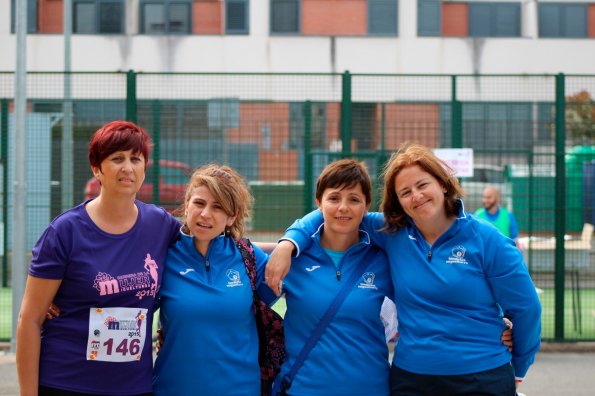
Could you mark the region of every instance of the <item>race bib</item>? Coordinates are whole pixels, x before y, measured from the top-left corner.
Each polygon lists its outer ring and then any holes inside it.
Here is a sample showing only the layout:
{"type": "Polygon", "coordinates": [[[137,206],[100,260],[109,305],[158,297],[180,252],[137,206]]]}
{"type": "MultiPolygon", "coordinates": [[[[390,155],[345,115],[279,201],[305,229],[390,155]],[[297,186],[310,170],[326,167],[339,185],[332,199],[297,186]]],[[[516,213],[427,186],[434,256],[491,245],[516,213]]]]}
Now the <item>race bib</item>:
{"type": "Polygon", "coordinates": [[[89,329],[87,351],[87,360],[91,360],[115,362],[121,362],[136,361],[140,360],[145,341],[147,324],[147,308],[125,308],[111,307],[109,308],[90,308],[89,323],[89,329]]]}

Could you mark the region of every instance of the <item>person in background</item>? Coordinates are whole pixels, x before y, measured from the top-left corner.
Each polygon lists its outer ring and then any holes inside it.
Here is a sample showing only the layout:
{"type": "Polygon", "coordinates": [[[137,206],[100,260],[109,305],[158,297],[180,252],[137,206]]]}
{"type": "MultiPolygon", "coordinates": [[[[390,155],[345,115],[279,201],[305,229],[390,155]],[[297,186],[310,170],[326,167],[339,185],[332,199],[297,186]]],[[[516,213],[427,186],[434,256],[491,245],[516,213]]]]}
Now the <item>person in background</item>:
{"type": "MultiPolygon", "coordinates": [[[[383,213],[368,214],[363,221],[363,228],[369,232],[373,242],[385,250],[389,259],[399,323],[399,338],[395,348],[391,370],[391,392],[392,396],[411,395],[515,395],[518,384],[525,376],[540,347],[541,306],[519,249],[497,230],[465,212],[461,196],[462,190],[452,171],[428,149],[419,145],[407,145],[392,155],[384,171],[383,213]],[[504,327],[503,314],[508,315],[514,324],[514,349],[512,353],[498,339],[504,327]]],[[[268,285],[278,289],[279,280],[288,272],[289,257],[296,245],[298,254],[312,243],[308,234],[320,224],[320,213],[313,212],[291,226],[271,257],[267,269],[268,285]]]]}
{"type": "Polygon", "coordinates": [[[167,248],[179,235],[179,222],[163,209],[136,200],[136,194],[144,180],[151,139],[142,128],[130,122],[114,121],[105,125],[95,132],[89,145],[89,160],[93,174],[101,184],[100,194],[63,213],[51,222],[35,245],[17,327],[17,366],[21,395],[151,395],[153,303],[160,285],[167,248]],[[42,324],[52,300],[61,308],[61,317],[42,324]]]}
{"type": "Polygon", "coordinates": [[[505,236],[515,241],[516,245],[520,248],[518,240],[518,228],[516,220],[512,212],[509,211],[505,208],[500,206],[500,194],[497,188],[492,186],[489,186],[484,189],[482,197],[483,208],[477,209],[474,214],[479,218],[487,221],[496,227],[505,236]]]}
{"type": "Polygon", "coordinates": [[[283,283],[287,308],[284,320],[287,356],[278,377],[283,378],[290,370],[303,347],[335,297],[362,260],[367,260],[368,264],[340,307],[299,369],[287,393],[289,395],[356,395],[385,396],[389,394],[389,372],[388,351],[383,323],[380,318],[381,307],[386,296],[392,297],[393,290],[390,278],[388,261],[384,253],[371,245],[368,233],[360,229],[360,224],[371,203],[371,182],[364,164],[351,159],[343,159],[327,165],[318,178],[315,193],[316,203],[323,217],[323,223],[307,236],[311,244],[296,258],[283,283]]]}
{"type": "MultiPolygon", "coordinates": [[[[168,251],[159,298],[163,341],[155,363],[153,378],[154,395],[261,395],[260,371],[258,359],[259,341],[253,307],[253,293],[244,261],[236,243],[243,235],[253,199],[242,177],[228,166],[208,165],[196,170],[191,177],[186,190],[182,213],[183,223],[181,237],[168,251]]],[[[268,255],[254,246],[257,275],[257,291],[264,302],[273,303],[277,297],[264,283],[263,277],[268,255]]]]}

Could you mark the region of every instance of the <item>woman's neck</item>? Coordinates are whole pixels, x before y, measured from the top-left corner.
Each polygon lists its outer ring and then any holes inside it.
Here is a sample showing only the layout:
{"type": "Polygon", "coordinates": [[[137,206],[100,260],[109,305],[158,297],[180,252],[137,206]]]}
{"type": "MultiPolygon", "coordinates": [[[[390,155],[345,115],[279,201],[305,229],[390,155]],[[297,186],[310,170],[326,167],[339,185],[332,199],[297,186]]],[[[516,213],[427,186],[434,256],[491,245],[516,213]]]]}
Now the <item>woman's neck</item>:
{"type": "Polygon", "coordinates": [[[211,241],[212,240],[206,241],[200,240],[195,237],[194,238],[194,243],[195,247],[200,254],[204,257],[206,257],[211,241]]]}
{"type": "Polygon", "coordinates": [[[347,250],[352,246],[359,242],[359,231],[354,233],[346,234],[341,234],[335,233],[328,231],[323,228],[322,233],[320,240],[321,246],[326,249],[332,250],[334,251],[343,252],[347,250]]]}
{"type": "Polygon", "coordinates": [[[138,208],[135,204],[134,197],[131,199],[114,199],[100,195],[86,205],[87,212],[94,223],[101,229],[109,233],[118,234],[123,233],[131,229],[134,225],[138,216],[138,208]]]}
{"type": "Polygon", "coordinates": [[[448,217],[446,216],[442,218],[438,219],[433,219],[430,223],[429,221],[424,223],[419,224],[417,223],[415,224],[419,231],[427,242],[431,245],[435,243],[435,242],[443,233],[447,231],[457,217],[453,215],[448,217]]]}

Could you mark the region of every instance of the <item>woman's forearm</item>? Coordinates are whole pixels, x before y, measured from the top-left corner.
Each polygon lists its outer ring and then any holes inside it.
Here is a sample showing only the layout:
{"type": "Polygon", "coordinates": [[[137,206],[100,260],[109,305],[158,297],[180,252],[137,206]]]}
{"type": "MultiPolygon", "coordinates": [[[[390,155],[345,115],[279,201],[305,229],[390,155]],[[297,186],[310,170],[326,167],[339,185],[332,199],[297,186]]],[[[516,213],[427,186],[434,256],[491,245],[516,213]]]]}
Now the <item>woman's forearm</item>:
{"type": "Polygon", "coordinates": [[[41,339],[40,335],[41,325],[35,320],[31,318],[25,318],[20,315],[17,330],[17,338],[16,359],[20,390],[21,396],[36,396],[38,392],[39,380],[39,364],[41,339]]]}

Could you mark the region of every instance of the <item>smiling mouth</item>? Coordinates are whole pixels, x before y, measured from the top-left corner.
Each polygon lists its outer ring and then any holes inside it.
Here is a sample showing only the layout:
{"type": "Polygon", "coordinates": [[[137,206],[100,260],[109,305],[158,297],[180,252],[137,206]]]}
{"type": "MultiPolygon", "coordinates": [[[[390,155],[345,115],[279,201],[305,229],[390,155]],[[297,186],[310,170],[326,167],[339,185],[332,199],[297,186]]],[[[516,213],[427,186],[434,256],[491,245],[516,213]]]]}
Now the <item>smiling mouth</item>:
{"type": "Polygon", "coordinates": [[[351,217],[335,217],[336,220],[341,221],[347,221],[351,220],[351,217]]]}
{"type": "Polygon", "coordinates": [[[426,200],[428,201],[425,201],[420,204],[415,206],[414,209],[417,209],[424,206],[425,205],[430,202],[430,200],[426,200]]]}
{"type": "Polygon", "coordinates": [[[211,229],[212,227],[211,225],[199,223],[196,223],[197,226],[203,228],[211,229]]]}

